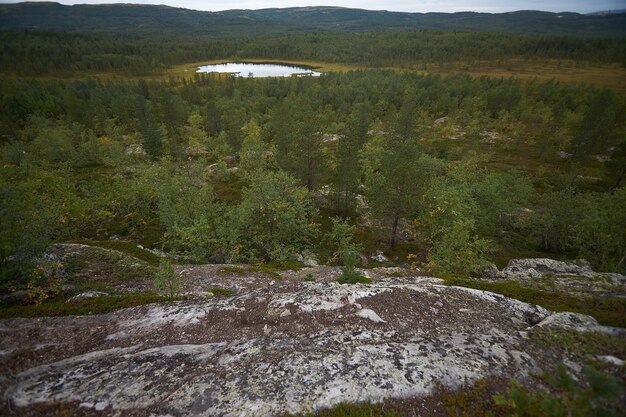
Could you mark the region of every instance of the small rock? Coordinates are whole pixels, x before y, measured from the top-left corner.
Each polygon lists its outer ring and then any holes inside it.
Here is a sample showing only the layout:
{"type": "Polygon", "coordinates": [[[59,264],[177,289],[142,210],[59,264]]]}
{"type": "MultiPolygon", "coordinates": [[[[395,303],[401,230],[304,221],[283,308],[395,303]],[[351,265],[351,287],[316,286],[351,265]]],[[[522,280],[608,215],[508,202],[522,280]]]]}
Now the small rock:
{"type": "Polygon", "coordinates": [[[573,155],[570,153],[562,151],[559,151],[555,153],[555,156],[562,159],[568,159],[572,157],[573,155]]]}
{"type": "Polygon", "coordinates": [[[325,143],[332,143],[337,141],[340,137],[340,135],[336,134],[323,134],[322,137],[322,141],[325,143]]]}
{"type": "Polygon", "coordinates": [[[361,309],[355,314],[358,316],[362,318],[368,319],[376,323],[386,323],[386,321],[381,318],[373,310],[369,309],[361,309]]]}
{"type": "Polygon", "coordinates": [[[213,254],[208,258],[208,262],[212,264],[224,264],[226,260],[225,259],[224,255],[220,254],[213,254]]]}
{"type": "Polygon", "coordinates": [[[308,252],[304,252],[299,256],[298,260],[308,267],[315,267],[319,266],[319,263],[317,259],[313,253],[308,252]]]}
{"type": "Polygon", "coordinates": [[[69,284],[65,284],[60,286],[60,290],[64,292],[71,292],[75,290],[75,285],[69,284]]]}
{"type": "Polygon", "coordinates": [[[145,150],[141,144],[131,144],[126,148],[125,152],[127,155],[138,156],[147,156],[147,154],[145,150]]]}
{"type": "Polygon", "coordinates": [[[228,164],[234,164],[239,158],[239,153],[234,153],[236,154],[226,156],[222,159],[228,164]]]}
{"type": "Polygon", "coordinates": [[[108,296],[109,294],[104,292],[94,291],[87,291],[82,293],[68,299],[67,302],[74,301],[80,301],[89,298],[93,298],[97,297],[108,296]]]}
{"type": "Polygon", "coordinates": [[[388,261],[388,258],[384,255],[382,251],[378,250],[370,256],[371,259],[380,263],[383,263],[388,261]]]}
{"type": "Polygon", "coordinates": [[[624,361],[616,357],[608,355],[600,355],[596,356],[596,358],[601,361],[609,364],[621,367],[624,365],[624,361]]]}
{"type": "Polygon", "coordinates": [[[567,262],[559,261],[547,258],[529,258],[527,259],[512,259],[508,264],[497,276],[507,278],[517,278],[538,277],[544,274],[567,275],[572,275],[585,276],[589,277],[593,275],[594,271],[588,262],[584,260],[579,260],[571,262],[567,262]]]}
{"type": "Polygon", "coordinates": [[[26,301],[28,298],[28,292],[24,290],[20,290],[0,297],[0,305],[10,305],[20,303],[26,301]]]}
{"type": "Polygon", "coordinates": [[[499,271],[496,265],[492,263],[488,263],[481,268],[481,274],[485,276],[486,277],[492,278],[497,276],[499,272],[499,271]]]}
{"type": "Polygon", "coordinates": [[[605,326],[601,326],[593,316],[569,312],[555,312],[537,324],[536,326],[543,328],[557,327],[575,330],[578,331],[589,331],[602,332],[610,334],[618,334],[623,332],[623,330],[618,328],[613,328],[605,326]]]}

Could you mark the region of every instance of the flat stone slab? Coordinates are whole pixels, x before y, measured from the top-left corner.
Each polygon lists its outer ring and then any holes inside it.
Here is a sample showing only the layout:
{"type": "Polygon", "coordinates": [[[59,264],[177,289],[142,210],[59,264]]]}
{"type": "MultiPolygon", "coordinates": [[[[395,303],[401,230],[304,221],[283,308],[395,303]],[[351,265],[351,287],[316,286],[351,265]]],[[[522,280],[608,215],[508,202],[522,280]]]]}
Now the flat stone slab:
{"type": "Polygon", "coordinates": [[[43,404],[59,402],[103,415],[120,416],[178,415],[201,416],[257,416],[311,411],[339,403],[427,395],[439,385],[454,388],[489,375],[524,378],[553,364],[554,359],[525,345],[522,335],[528,328],[551,317],[549,310],[483,291],[441,285],[441,280],[423,277],[386,278],[369,285],[340,285],[329,281],[261,287],[232,297],[153,304],[92,316],[0,320],[0,366],[8,371],[0,379],[3,406],[19,412],[43,404]]]}

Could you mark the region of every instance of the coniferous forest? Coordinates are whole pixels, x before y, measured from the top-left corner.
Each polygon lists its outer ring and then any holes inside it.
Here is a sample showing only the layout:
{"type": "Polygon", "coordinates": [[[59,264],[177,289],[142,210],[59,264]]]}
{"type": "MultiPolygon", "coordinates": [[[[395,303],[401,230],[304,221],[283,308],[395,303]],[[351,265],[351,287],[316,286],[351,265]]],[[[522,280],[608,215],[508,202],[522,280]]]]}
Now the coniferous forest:
{"type": "MultiPolygon", "coordinates": [[[[16,266],[33,259],[52,242],[76,239],[104,239],[113,235],[174,252],[200,263],[215,255],[237,262],[280,261],[298,251],[328,252],[321,241],[336,215],[355,225],[361,246],[429,254],[422,261],[435,271],[469,274],[483,263],[516,252],[541,252],[558,256],[587,258],[599,269],[623,270],[626,239],[624,233],[625,97],[611,90],[552,82],[530,82],[485,77],[424,75],[392,70],[370,69],[326,74],[318,78],[260,79],[221,78],[201,73],[187,79],[149,80],[66,79],[5,77],[1,82],[3,263],[16,266]],[[273,206],[277,213],[263,211],[273,206]]],[[[22,276],[7,265],[2,269],[7,283],[22,276]]]]}

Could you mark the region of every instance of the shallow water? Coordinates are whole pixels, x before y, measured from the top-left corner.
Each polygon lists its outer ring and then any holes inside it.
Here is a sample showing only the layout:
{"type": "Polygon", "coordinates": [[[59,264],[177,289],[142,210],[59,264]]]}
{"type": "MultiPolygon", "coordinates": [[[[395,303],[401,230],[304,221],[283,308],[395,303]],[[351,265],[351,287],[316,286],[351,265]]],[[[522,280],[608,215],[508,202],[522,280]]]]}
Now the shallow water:
{"type": "Polygon", "coordinates": [[[309,68],[280,64],[258,63],[231,62],[233,63],[212,64],[210,65],[199,66],[196,72],[201,73],[209,73],[213,72],[228,73],[238,77],[249,77],[253,78],[274,77],[285,77],[294,75],[303,76],[319,76],[321,73],[313,71],[309,68]]]}

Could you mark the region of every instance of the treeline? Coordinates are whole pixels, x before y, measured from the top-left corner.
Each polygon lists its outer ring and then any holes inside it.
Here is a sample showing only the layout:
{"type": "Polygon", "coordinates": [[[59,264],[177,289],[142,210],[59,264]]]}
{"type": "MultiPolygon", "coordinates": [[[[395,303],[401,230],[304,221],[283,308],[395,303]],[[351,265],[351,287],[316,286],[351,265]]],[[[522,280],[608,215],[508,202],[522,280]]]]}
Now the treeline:
{"type": "Polygon", "coordinates": [[[40,255],[50,242],[78,238],[105,238],[116,235],[175,252],[196,263],[216,259],[247,262],[279,260],[309,249],[331,260],[352,240],[355,247],[396,249],[401,243],[429,253],[423,264],[434,272],[473,273],[501,249],[551,252],[559,256],[585,256],[598,268],[623,271],[626,248],[624,173],[626,154],[625,98],[606,90],[463,76],[443,77],[372,70],[310,78],[221,80],[198,75],[194,81],[145,82],[59,81],[26,81],[6,78],[0,81],[0,257],[5,283],[24,276],[24,266],[40,255]],[[356,226],[356,235],[350,235],[345,220],[356,226]]]}
{"type": "Polygon", "coordinates": [[[107,35],[34,32],[0,32],[0,67],[5,74],[38,76],[49,75],[74,75],[78,72],[92,73],[103,72],[130,75],[145,75],[162,73],[164,69],[174,64],[221,58],[255,58],[305,60],[357,64],[370,67],[407,66],[422,63],[444,64],[448,63],[521,59],[527,60],[550,59],[626,64],[626,43],[623,38],[583,38],[430,31],[402,32],[329,33],[296,35],[271,38],[250,38],[231,40],[210,40],[202,38],[166,37],[136,37],[107,35]]]}

